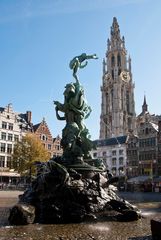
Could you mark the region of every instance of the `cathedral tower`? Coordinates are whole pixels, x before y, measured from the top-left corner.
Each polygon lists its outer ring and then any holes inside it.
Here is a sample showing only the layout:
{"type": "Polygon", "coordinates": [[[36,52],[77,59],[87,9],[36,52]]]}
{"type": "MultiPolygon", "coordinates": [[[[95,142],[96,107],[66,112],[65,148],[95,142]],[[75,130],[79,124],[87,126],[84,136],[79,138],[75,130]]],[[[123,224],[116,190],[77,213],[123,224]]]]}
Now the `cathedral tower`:
{"type": "Polygon", "coordinates": [[[127,51],[125,47],[125,41],[124,37],[121,38],[119,26],[116,18],[114,16],[111,31],[111,35],[107,42],[107,48],[106,57],[103,61],[103,73],[101,90],[102,94],[101,114],[100,119],[100,139],[110,138],[111,137],[118,136],[127,135],[130,130],[135,130],[135,124],[136,116],[135,112],[134,91],[134,84],[132,80],[131,63],[131,58],[127,56],[127,51]]]}

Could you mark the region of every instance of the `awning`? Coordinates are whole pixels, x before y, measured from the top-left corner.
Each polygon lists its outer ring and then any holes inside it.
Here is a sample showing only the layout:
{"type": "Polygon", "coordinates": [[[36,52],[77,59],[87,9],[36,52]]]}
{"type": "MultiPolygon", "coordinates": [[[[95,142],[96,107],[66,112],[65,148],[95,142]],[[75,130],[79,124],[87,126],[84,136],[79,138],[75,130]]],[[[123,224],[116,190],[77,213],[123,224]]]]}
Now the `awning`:
{"type": "Polygon", "coordinates": [[[151,181],[151,177],[149,176],[136,176],[138,177],[131,178],[127,180],[127,183],[133,183],[137,184],[149,181],[151,181]]]}
{"type": "Polygon", "coordinates": [[[20,174],[16,172],[5,172],[1,171],[0,174],[0,178],[1,176],[8,177],[20,177],[20,174]]]}

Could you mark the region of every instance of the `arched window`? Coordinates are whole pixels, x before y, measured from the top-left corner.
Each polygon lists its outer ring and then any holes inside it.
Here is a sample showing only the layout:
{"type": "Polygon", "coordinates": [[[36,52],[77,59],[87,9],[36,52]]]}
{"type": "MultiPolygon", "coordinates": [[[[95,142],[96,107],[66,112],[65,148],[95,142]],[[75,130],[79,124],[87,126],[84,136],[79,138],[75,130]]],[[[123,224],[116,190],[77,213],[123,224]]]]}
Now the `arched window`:
{"type": "Polygon", "coordinates": [[[115,59],[114,54],[111,59],[111,67],[114,67],[115,65],[115,59]]]}
{"type": "Polygon", "coordinates": [[[107,92],[106,97],[106,115],[108,113],[109,107],[109,97],[107,92]]]}
{"type": "Polygon", "coordinates": [[[122,87],[121,92],[121,105],[123,111],[124,105],[124,92],[122,87]]]}
{"type": "Polygon", "coordinates": [[[41,135],[41,140],[43,141],[47,141],[47,139],[46,135],[42,134],[44,135],[41,135]]]}
{"type": "Polygon", "coordinates": [[[130,102],[129,96],[129,92],[127,90],[126,95],[126,106],[128,114],[130,111],[130,104],[129,100],[130,102]]]}
{"type": "Polygon", "coordinates": [[[121,57],[119,53],[117,56],[117,66],[121,66],[121,57]]]}
{"type": "Polygon", "coordinates": [[[121,73],[121,69],[119,67],[118,71],[118,75],[122,74],[121,73]]]}
{"type": "Polygon", "coordinates": [[[111,74],[112,72],[112,79],[114,79],[114,70],[112,70],[111,74]]]}
{"type": "Polygon", "coordinates": [[[114,102],[114,96],[113,89],[111,89],[111,102],[112,108],[113,110],[114,102]]]}

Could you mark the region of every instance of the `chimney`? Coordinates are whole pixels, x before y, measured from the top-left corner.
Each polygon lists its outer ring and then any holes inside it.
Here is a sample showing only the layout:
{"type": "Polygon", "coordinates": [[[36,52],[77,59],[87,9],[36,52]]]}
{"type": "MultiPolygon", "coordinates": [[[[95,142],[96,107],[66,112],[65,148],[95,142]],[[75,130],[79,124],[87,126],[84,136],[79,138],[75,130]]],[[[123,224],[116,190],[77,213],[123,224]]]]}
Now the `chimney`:
{"type": "Polygon", "coordinates": [[[30,123],[31,123],[32,116],[32,112],[30,111],[26,111],[27,122],[30,123]]]}

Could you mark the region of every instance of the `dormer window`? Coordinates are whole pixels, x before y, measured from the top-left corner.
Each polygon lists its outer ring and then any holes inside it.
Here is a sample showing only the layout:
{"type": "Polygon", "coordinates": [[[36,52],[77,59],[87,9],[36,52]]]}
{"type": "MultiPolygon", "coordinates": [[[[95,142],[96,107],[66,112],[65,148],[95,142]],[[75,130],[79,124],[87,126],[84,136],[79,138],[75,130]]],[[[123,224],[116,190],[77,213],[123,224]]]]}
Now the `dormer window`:
{"type": "Polygon", "coordinates": [[[42,134],[44,135],[41,135],[40,139],[43,141],[47,141],[47,139],[46,135],[42,134]]]}
{"type": "Polygon", "coordinates": [[[149,134],[149,129],[147,127],[145,130],[145,134],[149,134]]]}

